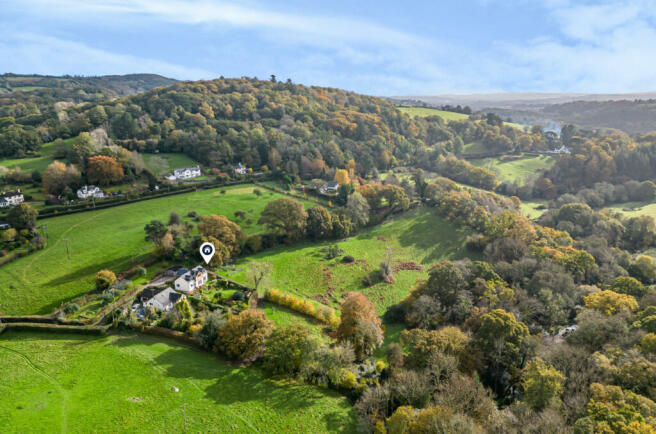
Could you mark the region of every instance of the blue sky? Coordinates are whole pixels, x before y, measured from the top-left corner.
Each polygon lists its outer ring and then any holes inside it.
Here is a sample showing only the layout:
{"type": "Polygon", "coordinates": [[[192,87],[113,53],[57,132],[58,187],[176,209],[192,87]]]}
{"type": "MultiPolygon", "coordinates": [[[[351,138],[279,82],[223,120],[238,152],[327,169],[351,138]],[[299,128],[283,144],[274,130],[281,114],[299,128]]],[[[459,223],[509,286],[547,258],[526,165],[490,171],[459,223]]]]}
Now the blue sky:
{"type": "Polygon", "coordinates": [[[298,83],[337,87],[375,95],[501,92],[632,92],[656,90],[656,0],[597,1],[547,0],[511,0],[351,1],[341,0],[323,1],[291,0],[283,2],[250,0],[225,1],[211,0],[0,0],[0,72],[93,75],[151,72],[180,79],[203,79],[246,76],[289,78],[298,83]]]}

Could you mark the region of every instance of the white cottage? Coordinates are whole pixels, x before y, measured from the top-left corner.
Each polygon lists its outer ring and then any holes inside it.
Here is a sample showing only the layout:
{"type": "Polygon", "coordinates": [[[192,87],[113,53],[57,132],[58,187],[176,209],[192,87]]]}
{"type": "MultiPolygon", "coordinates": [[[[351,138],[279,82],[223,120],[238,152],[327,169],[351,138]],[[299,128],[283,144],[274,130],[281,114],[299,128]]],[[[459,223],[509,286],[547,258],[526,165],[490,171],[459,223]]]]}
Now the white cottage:
{"type": "Polygon", "coordinates": [[[203,286],[207,282],[208,278],[208,273],[202,266],[198,266],[188,271],[175,280],[174,284],[177,291],[181,291],[187,293],[193,293],[197,289],[203,286]]]}
{"type": "Polygon", "coordinates": [[[79,199],[84,199],[92,197],[95,198],[101,198],[106,197],[102,191],[99,187],[92,185],[86,185],[81,188],[77,190],[77,195],[79,199]]]}
{"type": "Polygon", "coordinates": [[[0,208],[6,208],[10,206],[16,206],[24,201],[24,197],[19,188],[18,190],[14,191],[7,192],[3,192],[0,195],[0,208]]]}

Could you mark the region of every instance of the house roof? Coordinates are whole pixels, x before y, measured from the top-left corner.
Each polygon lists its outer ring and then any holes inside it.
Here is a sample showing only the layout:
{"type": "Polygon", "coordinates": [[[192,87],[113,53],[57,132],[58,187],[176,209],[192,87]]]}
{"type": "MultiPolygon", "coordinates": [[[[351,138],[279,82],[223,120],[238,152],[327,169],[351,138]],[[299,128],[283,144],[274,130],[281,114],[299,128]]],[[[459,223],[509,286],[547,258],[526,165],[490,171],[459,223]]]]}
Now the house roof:
{"type": "Polygon", "coordinates": [[[194,167],[186,168],[174,169],[174,174],[177,174],[182,173],[188,170],[193,171],[199,171],[200,169],[199,165],[194,167]]]}
{"type": "Polygon", "coordinates": [[[94,185],[86,185],[82,187],[77,191],[84,191],[82,192],[89,191],[94,191],[98,189],[98,187],[94,185]]]}
{"type": "Polygon", "coordinates": [[[171,305],[175,304],[183,296],[178,293],[171,288],[167,288],[160,292],[150,299],[148,302],[156,302],[165,307],[171,305]]]}
{"type": "Polygon", "coordinates": [[[331,181],[326,184],[325,188],[337,188],[339,185],[340,184],[336,181],[331,181]]]}
{"type": "Polygon", "coordinates": [[[8,192],[3,192],[0,194],[0,198],[4,199],[5,198],[14,197],[23,194],[19,191],[10,191],[8,192]]]}
{"type": "Polygon", "coordinates": [[[186,281],[190,281],[195,278],[200,274],[207,271],[200,265],[195,267],[191,270],[187,270],[181,277],[185,279],[186,281]]]}

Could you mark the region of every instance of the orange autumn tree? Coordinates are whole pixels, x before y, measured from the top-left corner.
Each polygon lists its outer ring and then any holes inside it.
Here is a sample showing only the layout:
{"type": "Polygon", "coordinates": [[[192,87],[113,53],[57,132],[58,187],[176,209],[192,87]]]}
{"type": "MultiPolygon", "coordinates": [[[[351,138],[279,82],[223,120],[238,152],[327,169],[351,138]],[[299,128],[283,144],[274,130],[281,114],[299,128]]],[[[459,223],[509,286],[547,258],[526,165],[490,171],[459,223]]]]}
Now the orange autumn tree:
{"type": "Polygon", "coordinates": [[[350,182],[350,178],[348,172],[344,169],[338,169],[335,174],[334,181],[338,182],[340,184],[338,185],[349,184],[350,182]]]}
{"type": "Polygon", "coordinates": [[[89,158],[87,164],[87,177],[90,183],[107,186],[111,183],[120,181],[124,176],[123,167],[113,158],[108,156],[98,155],[89,158]]]}
{"type": "Polygon", "coordinates": [[[365,357],[371,355],[375,349],[381,345],[383,341],[383,331],[381,326],[382,322],[378,316],[374,306],[368,299],[368,298],[360,293],[351,293],[341,305],[341,321],[337,331],[337,337],[340,342],[347,341],[353,345],[357,358],[361,360],[365,357]]]}

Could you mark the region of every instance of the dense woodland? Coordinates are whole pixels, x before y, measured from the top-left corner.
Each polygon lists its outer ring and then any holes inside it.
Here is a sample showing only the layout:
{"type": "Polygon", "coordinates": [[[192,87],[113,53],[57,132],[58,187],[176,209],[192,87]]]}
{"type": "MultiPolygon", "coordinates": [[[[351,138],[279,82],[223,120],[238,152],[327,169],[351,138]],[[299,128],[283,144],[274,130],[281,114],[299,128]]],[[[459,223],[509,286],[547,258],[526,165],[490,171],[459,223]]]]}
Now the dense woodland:
{"type": "MultiPolygon", "coordinates": [[[[0,98],[0,141],[5,157],[38,154],[42,143],[78,136],[67,164],[53,163],[43,175],[44,187],[58,194],[82,179],[112,182],[148,170],[139,163],[140,153],[173,152],[188,154],[209,169],[228,172],[238,162],[290,178],[342,180],[335,209],[308,208],[290,198],[269,202],[259,221],[269,230],[264,236],[249,236],[224,216],[194,216],[199,235],[173,215],[168,223],[154,220],[144,229],[155,256],[175,260],[191,254],[203,240],[216,246],[215,266],[274,245],[345,237],[393,212],[403,212],[413,202],[473,231],[466,243],[472,259],[434,263],[426,280],[417,283],[402,302],[387,309],[385,323],[402,322],[406,327],[399,342],[388,345],[385,363],[374,363],[373,353],[383,342],[383,324],[370,300],[356,292],[345,298],[330,344],[317,342],[304,327],[295,325],[274,329],[263,313],[247,309],[237,315],[203,312],[198,318],[179,310],[163,318],[161,325],[193,332],[202,346],[240,361],[260,363],[269,373],[336,388],[352,398],[364,432],[601,432],[648,433],[656,431],[656,261],[643,252],[656,246],[656,223],[648,216],[625,218],[597,208],[614,201],[655,199],[656,135],[606,135],[565,125],[560,136],[543,132],[539,126],[520,132],[492,114],[474,114],[468,120],[446,122],[439,117],[411,118],[383,100],[338,90],[243,78],[175,84],[124,97],[74,100],[59,109],[48,103],[59,97],[54,94],[0,98]],[[492,153],[543,152],[564,145],[572,151],[530,184],[500,183],[493,172],[474,166],[462,158],[465,145],[477,141],[492,153]],[[521,198],[550,198],[553,206],[536,223],[520,215],[521,198]],[[412,168],[412,185],[400,186],[373,181],[381,172],[400,165],[412,168]],[[423,170],[441,175],[427,182],[423,170]]],[[[392,279],[392,270],[383,262],[377,279],[392,279]]]]}

